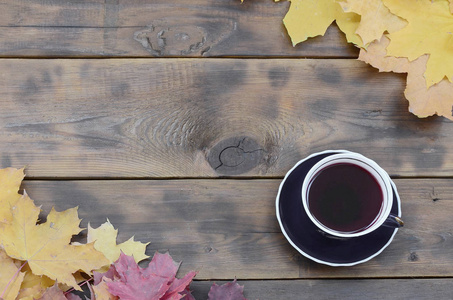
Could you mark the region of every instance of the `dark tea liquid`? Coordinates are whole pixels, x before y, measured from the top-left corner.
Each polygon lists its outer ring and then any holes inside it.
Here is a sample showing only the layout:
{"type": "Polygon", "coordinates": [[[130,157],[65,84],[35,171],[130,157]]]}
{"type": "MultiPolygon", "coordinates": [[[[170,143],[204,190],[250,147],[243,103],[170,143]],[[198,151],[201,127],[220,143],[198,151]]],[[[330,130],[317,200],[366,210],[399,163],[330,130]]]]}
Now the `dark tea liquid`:
{"type": "Polygon", "coordinates": [[[339,163],[327,167],[319,172],[313,180],[309,187],[308,196],[308,201],[309,209],[314,217],[321,223],[332,230],[344,232],[359,232],[364,230],[374,223],[375,219],[379,215],[383,202],[383,192],[374,177],[366,170],[359,166],[346,163],[339,163]]]}

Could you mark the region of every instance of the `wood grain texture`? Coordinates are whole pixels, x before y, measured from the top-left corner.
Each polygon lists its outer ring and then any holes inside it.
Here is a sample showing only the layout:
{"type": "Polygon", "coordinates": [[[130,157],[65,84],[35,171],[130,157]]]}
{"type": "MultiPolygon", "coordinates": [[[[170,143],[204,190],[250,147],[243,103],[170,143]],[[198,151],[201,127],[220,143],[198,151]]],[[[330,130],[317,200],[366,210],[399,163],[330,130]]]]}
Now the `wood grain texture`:
{"type": "Polygon", "coordinates": [[[380,73],[361,62],[352,60],[297,60],[287,59],[271,60],[249,59],[176,59],[40,60],[0,59],[0,83],[0,160],[3,166],[28,166],[28,177],[110,177],[210,177],[229,176],[254,177],[283,176],[296,162],[312,153],[328,149],[346,149],[359,152],[377,161],[393,176],[451,176],[453,169],[453,124],[441,118],[418,119],[407,111],[407,102],[403,97],[404,75],[380,73]]]}
{"type": "Polygon", "coordinates": [[[379,255],[368,262],[352,267],[330,267],[312,262],[293,249],[282,234],[275,216],[275,200],[280,180],[147,180],[70,181],[25,181],[24,188],[47,215],[53,205],[59,211],[78,205],[83,228],[89,222],[96,228],[108,218],[119,231],[119,243],[134,235],[141,242],[150,242],[147,252],[150,256],[156,251],[169,251],[175,260],[182,261],[181,273],[198,269],[197,279],[261,279],[318,278],[453,277],[453,270],[451,213],[453,209],[453,179],[403,179],[395,180],[402,202],[402,213],[406,226],[398,231],[391,245],[379,255]]]}
{"type": "MultiPolygon", "coordinates": [[[[449,299],[450,299],[452,294],[451,279],[381,279],[376,280],[288,280],[284,281],[280,280],[252,281],[237,281],[242,286],[244,286],[244,296],[248,299],[272,300],[279,299],[297,299],[301,300],[324,299],[349,299],[392,300],[396,299],[403,300],[449,299]]],[[[196,299],[206,299],[210,288],[214,282],[202,282],[196,281],[191,284],[191,289],[196,299]]],[[[217,284],[224,284],[226,281],[218,281],[217,284]]]]}
{"type": "Polygon", "coordinates": [[[53,0],[49,1],[7,0],[0,4],[0,57],[26,57],[37,56],[60,57],[163,57],[183,57],[187,56],[204,57],[239,56],[344,57],[357,57],[358,49],[346,43],[344,35],[333,25],[323,37],[313,39],[293,48],[282,22],[289,6],[288,2],[275,3],[267,0],[251,1],[241,4],[239,0],[190,0],[168,1],[158,0],[138,1],[122,0],[63,1],[53,0]]]}

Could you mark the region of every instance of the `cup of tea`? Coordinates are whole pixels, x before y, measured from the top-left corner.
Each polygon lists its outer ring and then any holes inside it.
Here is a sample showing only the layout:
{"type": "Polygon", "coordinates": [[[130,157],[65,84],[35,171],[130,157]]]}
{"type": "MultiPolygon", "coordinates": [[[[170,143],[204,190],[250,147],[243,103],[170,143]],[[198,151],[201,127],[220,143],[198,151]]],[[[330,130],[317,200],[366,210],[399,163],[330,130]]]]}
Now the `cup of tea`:
{"type": "Polygon", "coordinates": [[[404,223],[399,217],[390,213],[393,201],[393,191],[388,174],[374,161],[360,154],[352,152],[331,155],[321,160],[310,169],[302,184],[302,202],[304,210],[313,223],[317,226],[319,230],[329,236],[339,238],[349,238],[361,236],[372,232],[382,226],[395,227],[401,227],[404,223]]]}

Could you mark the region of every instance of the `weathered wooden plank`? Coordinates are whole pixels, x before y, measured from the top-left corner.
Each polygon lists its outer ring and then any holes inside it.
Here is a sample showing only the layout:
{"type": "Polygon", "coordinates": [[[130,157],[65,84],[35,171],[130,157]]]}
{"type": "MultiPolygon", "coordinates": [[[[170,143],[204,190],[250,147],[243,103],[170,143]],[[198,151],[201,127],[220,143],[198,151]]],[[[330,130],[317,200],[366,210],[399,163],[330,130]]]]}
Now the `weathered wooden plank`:
{"type": "Polygon", "coordinates": [[[90,222],[95,228],[108,218],[119,230],[119,242],[124,241],[133,235],[140,241],[151,242],[147,252],[151,255],[156,251],[169,251],[175,259],[184,261],[180,271],[199,270],[198,279],[260,279],[315,278],[435,277],[453,276],[453,258],[451,251],[453,244],[451,225],[453,206],[453,185],[451,179],[395,179],[402,201],[402,212],[406,225],[396,235],[392,244],[379,255],[368,262],[352,267],[328,267],[308,260],[291,247],[281,232],[276,219],[274,202],[280,180],[220,180],[192,180],[122,181],[26,181],[24,187],[37,204],[41,204],[44,212],[49,212],[52,205],[61,210],[78,205],[83,228],[90,222]]]}
{"type": "Polygon", "coordinates": [[[240,176],[281,176],[298,160],[313,152],[331,148],[344,148],[360,152],[376,160],[393,175],[450,175],[453,169],[452,130],[453,124],[442,119],[419,120],[407,112],[406,101],[402,98],[403,77],[393,74],[381,74],[361,62],[346,60],[238,60],[234,59],[210,60],[132,60],[1,60],[0,65],[4,75],[0,78],[0,143],[3,165],[29,165],[29,176],[64,176],[68,177],[89,176],[129,176],[186,177],[235,175],[240,176]]]}
{"type": "Polygon", "coordinates": [[[293,48],[282,22],[283,18],[289,6],[287,2],[276,3],[267,0],[250,1],[241,5],[239,0],[202,0],[164,1],[160,0],[136,1],[103,0],[83,1],[33,1],[27,0],[17,1],[7,0],[0,4],[0,57],[37,56],[62,57],[105,56],[151,57],[158,56],[199,56],[209,57],[228,56],[273,56],[316,57],[330,56],[339,57],[357,57],[358,49],[346,43],[343,35],[337,28],[332,26],[324,37],[311,40],[297,47],[293,48]]]}
{"type": "Polygon", "coordinates": [[[394,176],[451,176],[453,169],[453,123],[440,118],[418,119],[407,111],[407,102],[403,97],[404,75],[381,73],[361,62],[352,60],[296,60],[288,59],[270,60],[248,59],[169,59],[45,60],[0,59],[0,153],[2,166],[28,166],[28,175],[33,177],[155,177],[282,176],[299,160],[314,152],[342,148],[363,153],[379,163],[394,176]]]}
{"type": "Polygon", "coordinates": [[[347,60],[302,60],[282,59],[276,60],[222,59],[205,60],[193,59],[162,59],[150,61],[145,59],[73,60],[6,60],[0,60],[0,106],[0,153],[3,166],[29,166],[28,175],[32,177],[192,177],[243,176],[282,176],[299,160],[314,152],[342,148],[363,153],[379,163],[394,176],[451,176],[453,169],[453,123],[440,118],[418,119],[407,111],[407,102],[403,97],[404,75],[380,73],[359,61],[347,60]]]}
{"type": "MultiPolygon", "coordinates": [[[[451,284],[451,279],[375,279],[373,280],[277,280],[255,281],[237,281],[242,286],[244,286],[244,296],[248,299],[273,300],[278,299],[297,299],[301,300],[324,299],[361,299],[392,300],[396,299],[407,300],[450,299],[453,291],[451,284]]],[[[191,284],[191,289],[196,299],[206,299],[210,288],[214,282],[204,282],[196,281],[191,284]]],[[[216,284],[224,284],[224,281],[220,281],[216,284]]]]}

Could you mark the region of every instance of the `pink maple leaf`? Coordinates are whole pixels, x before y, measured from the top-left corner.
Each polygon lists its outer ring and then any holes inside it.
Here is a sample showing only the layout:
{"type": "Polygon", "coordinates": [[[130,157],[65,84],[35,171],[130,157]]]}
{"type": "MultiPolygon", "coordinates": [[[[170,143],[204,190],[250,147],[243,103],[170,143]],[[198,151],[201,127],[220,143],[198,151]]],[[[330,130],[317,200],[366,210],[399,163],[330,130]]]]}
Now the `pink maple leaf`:
{"type": "Polygon", "coordinates": [[[111,265],[111,266],[108,271],[104,273],[100,273],[96,271],[93,272],[93,285],[98,285],[102,280],[102,278],[107,278],[113,280],[119,277],[119,275],[114,265],[111,265]]]}
{"type": "MultiPolygon", "coordinates": [[[[167,277],[152,273],[138,266],[133,257],[121,253],[120,258],[115,262],[114,266],[119,276],[118,280],[114,280],[106,283],[111,294],[119,297],[124,300],[153,300],[161,298],[169,288],[170,284],[174,280],[174,276],[167,277]]],[[[169,275],[169,272],[163,272],[169,275]]]]}
{"type": "Polygon", "coordinates": [[[38,300],[80,300],[82,299],[78,296],[73,294],[69,294],[65,295],[65,293],[59,288],[57,283],[56,283],[51,287],[47,288],[45,292],[43,294],[38,300]]]}
{"type": "Polygon", "coordinates": [[[244,286],[240,286],[236,281],[236,278],[233,282],[229,282],[224,284],[220,286],[214,283],[211,287],[211,288],[208,294],[208,300],[248,300],[244,297],[243,292],[244,286]]]}
{"type": "Polygon", "coordinates": [[[120,257],[110,268],[106,273],[94,273],[94,284],[101,282],[105,277],[109,280],[104,279],[111,294],[118,297],[123,300],[178,300],[183,298],[189,300],[193,299],[188,289],[191,282],[197,272],[190,272],[180,279],[176,278],[176,274],[179,268],[179,264],[174,261],[168,253],[162,254],[156,252],[147,268],[142,268],[137,265],[133,257],[121,253],[120,257]]]}
{"type": "MultiPolygon", "coordinates": [[[[182,293],[187,290],[193,278],[196,276],[197,272],[193,271],[191,271],[182,278],[181,279],[175,278],[174,280],[165,294],[162,298],[162,299],[167,300],[178,300],[183,298],[184,296],[182,293]]],[[[184,298],[185,300],[190,298],[186,297],[188,298],[184,298]]]]}
{"type": "Polygon", "coordinates": [[[156,252],[148,266],[144,271],[145,274],[153,274],[164,277],[175,277],[180,265],[174,261],[168,253],[162,254],[156,252]]]}

